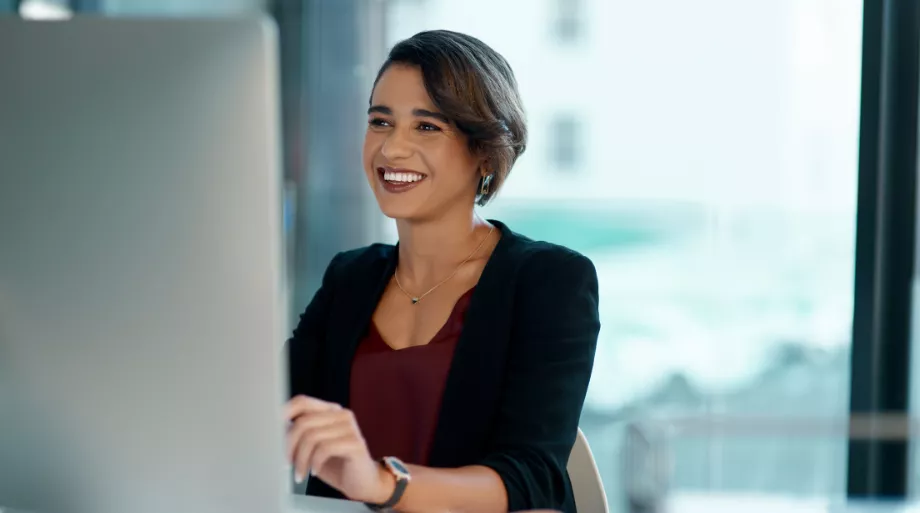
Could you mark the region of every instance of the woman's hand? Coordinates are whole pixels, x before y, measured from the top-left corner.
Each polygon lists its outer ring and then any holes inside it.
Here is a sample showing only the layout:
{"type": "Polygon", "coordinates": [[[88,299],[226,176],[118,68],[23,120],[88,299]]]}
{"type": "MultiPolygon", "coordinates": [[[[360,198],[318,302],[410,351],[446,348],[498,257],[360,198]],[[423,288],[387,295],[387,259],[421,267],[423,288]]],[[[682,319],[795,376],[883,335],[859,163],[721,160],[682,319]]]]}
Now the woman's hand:
{"type": "Polygon", "coordinates": [[[296,481],[301,482],[309,472],[352,500],[378,504],[388,500],[395,488],[395,478],[387,472],[372,458],[352,412],[336,404],[305,396],[297,396],[288,402],[286,408],[286,418],[290,423],[287,436],[287,456],[294,468],[296,481]]]}

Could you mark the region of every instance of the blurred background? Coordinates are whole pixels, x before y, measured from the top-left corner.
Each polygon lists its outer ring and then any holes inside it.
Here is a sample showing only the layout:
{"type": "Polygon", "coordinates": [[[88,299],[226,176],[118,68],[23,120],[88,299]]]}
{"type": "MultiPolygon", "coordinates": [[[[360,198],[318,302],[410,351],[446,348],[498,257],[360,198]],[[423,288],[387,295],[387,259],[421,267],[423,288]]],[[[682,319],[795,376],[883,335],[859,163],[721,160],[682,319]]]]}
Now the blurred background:
{"type": "MultiPolygon", "coordinates": [[[[395,226],[380,215],[361,170],[360,150],[371,83],[391,44],[424,29],[443,28],[467,32],[484,40],[508,59],[518,78],[531,129],[531,141],[498,199],[481,212],[528,236],[567,245],[591,257],[600,275],[602,328],[594,373],[581,425],[592,447],[614,512],[626,511],[624,452],[639,423],[677,416],[843,422],[851,412],[851,372],[864,7],[862,0],[91,0],[0,0],[0,10],[40,19],[63,19],[75,15],[132,16],[201,16],[262,10],[274,16],[280,28],[287,192],[286,219],[292,320],[311,298],[330,258],[338,251],[378,241],[395,242],[395,226]]],[[[848,491],[848,440],[846,428],[792,433],[671,438],[668,488],[689,494],[710,491],[785,497],[843,499],[848,491]]],[[[913,464],[907,482],[920,482],[919,465],[913,464]]]]}

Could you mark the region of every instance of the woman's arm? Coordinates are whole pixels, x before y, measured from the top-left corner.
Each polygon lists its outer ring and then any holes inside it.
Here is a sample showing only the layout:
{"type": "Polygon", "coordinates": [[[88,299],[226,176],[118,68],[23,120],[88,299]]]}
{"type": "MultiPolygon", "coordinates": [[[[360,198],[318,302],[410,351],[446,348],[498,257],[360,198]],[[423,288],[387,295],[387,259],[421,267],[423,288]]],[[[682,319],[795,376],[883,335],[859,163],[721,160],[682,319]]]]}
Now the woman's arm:
{"type": "MultiPolygon", "coordinates": [[[[302,480],[309,472],[352,500],[375,504],[383,504],[389,500],[395,489],[395,477],[371,457],[352,412],[337,404],[306,396],[297,396],[287,404],[287,418],[292,422],[288,432],[288,459],[292,462],[297,480],[302,480]]],[[[488,467],[472,466],[454,469],[438,469],[415,465],[407,465],[412,479],[395,509],[408,513],[438,513],[442,512],[499,513],[508,511],[505,488],[498,474],[488,467]]]]}
{"type": "MultiPolygon", "coordinates": [[[[411,475],[411,482],[397,506],[397,510],[407,513],[449,512],[454,513],[503,513],[508,511],[507,497],[504,485],[499,475],[492,469],[482,466],[470,466],[454,469],[438,469],[415,465],[407,465],[411,475]]],[[[381,503],[389,499],[395,485],[395,479],[385,470],[381,479],[385,486],[385,495],[377,504],[381,503]]]]}
{"type": "Polygon", "coordinates": [[[324,273],[321,285],[302,314],[298,323],[286,345],[288,368],[289,390],[289,397],[304,394],[316,394],[318,374],[310,371],[321,361],[322,339],[325,333],[328,315],[331,302],[337,263],[342,254],[338,254],[331,261],[324,273]]]}
{"type": "Polygon", "coordinates": [[[600,325],[597,274],[592,262],[580,254],[555,246],[549,246],[532,255],[521,269],[514,313],[508,372],[487,458],[479,463],[496,471],[506,487],[509,511],[540,509],[562,509],[566,502],[570,502],[567,469],[568,458],[576,438],[579,421],[592,372],[600,325]]]}

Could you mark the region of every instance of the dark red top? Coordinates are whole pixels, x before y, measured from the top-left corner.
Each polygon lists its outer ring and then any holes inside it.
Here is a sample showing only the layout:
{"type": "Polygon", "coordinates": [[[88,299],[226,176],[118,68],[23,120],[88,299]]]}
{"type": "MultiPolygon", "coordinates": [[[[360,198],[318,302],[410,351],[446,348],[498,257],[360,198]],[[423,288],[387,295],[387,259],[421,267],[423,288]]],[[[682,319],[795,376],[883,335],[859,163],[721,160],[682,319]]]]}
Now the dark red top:
{"type": "Polygon", "coordinates": [[[458,299],[447,321],[427,345],[395,350],[387,345],[372,322],[367,336],[361,341],[352,364],[350,383],[350,405],[373,458],[394,456],[409,464],[426,465],[439,415],[442,396],[456,345],[462,330],[465,316],[472,293],[472,289],[458,299]]]}

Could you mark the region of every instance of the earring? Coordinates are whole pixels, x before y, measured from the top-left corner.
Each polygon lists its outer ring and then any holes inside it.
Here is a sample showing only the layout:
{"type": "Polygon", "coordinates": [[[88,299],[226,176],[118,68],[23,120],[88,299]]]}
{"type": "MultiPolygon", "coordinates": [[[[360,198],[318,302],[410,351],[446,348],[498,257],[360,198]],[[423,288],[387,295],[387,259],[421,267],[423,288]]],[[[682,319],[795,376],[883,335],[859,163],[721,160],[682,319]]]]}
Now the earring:
{"type": "Polygon", "coordinates": [[[490,192],[490,188],[493,175],[489,174],[482,177],[479,192],[480,196],[487,196],[490,192]]]}

